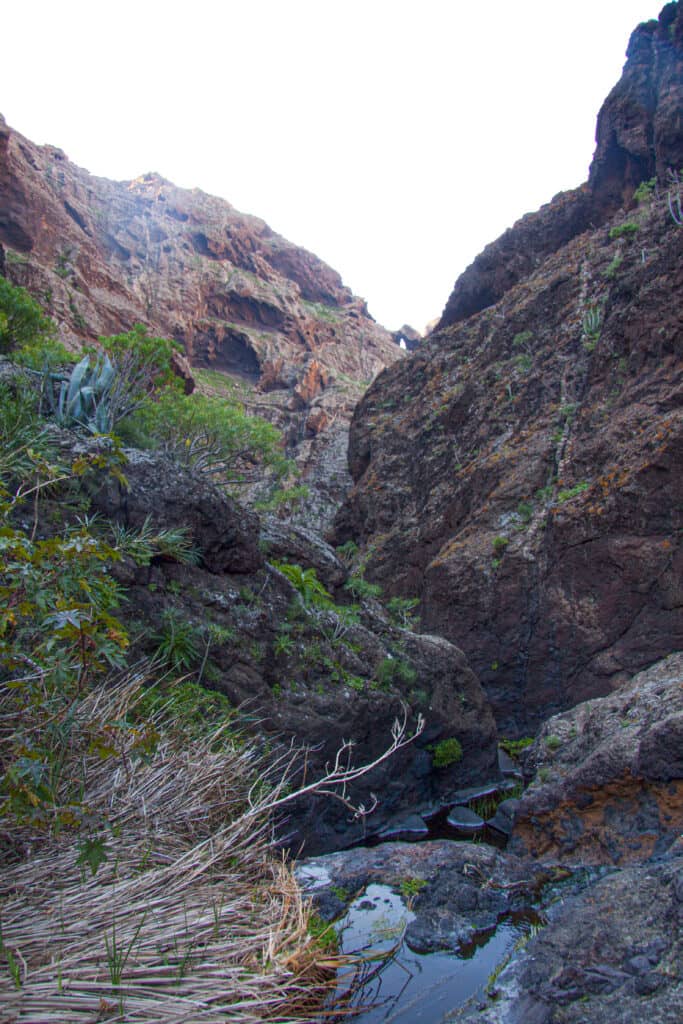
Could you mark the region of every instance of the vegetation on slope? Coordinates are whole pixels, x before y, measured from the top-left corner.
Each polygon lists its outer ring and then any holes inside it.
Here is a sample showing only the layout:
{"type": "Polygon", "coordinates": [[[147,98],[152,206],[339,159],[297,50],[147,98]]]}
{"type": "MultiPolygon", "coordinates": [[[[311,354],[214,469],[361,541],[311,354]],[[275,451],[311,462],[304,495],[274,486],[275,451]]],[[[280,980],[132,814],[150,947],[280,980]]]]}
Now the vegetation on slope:
{"type": "MultiPolygon", "coordinates": [[[[87,516],[86,484],[90,476],[111,472],[125,482],[125,457],[117,439],[110,434],[85,441],[68,460],[58,453],[59,430],[38,412],[38,374],[28,375],[5,364],[0,398],[0,855],[4,863],[0,888],[0,1017],[62,1022],[99,1019],[141,1021],[294,1020],[311,1016],[323,995],[331,964],[320,943],[309,936],[309,914],[287,866],[275,860],[269,847],[269,812],[280,798],[290,800],[286,769],[272,770],[236,729],[228,702],[175,679],[158,679],[160,669],[128,664],[129,632],[121,609],[126,596],[110,570],[123,557],[143,566],[158,555],[182,562],[194,557],[182,529],[131,533],[87,516]]],[[[98,385],[103,356],[92,357],[75,385],[74,373],[42,378],[43,394],[79,396],[80,404],[61,402],[63,421],[92,432],[92,409],[105,407],[112,390],[98,385]]],[[[146,392],[139,408],[152,401],[165,362],[144,357],[148,377],[141,386],[133,337],[104,347],[113,366],[146,392]]],[[[27,343],[35,356],[41,345],[12,333],[7,310],[14,302],[32,312],[28,295],[2,286],[4,348],[27,343]]],[[[239,458],[260,458],[261,452],[238,451],[239,458]]]]}

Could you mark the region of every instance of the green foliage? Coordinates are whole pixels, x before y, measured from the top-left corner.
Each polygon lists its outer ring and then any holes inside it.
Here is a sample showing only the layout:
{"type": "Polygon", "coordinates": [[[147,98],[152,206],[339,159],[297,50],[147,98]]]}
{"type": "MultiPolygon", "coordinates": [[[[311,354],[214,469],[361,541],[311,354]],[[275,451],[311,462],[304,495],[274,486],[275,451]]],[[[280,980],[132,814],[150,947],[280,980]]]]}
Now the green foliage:
{"type": "Polygon", "coordinates": [[[345,584],[345,589],[349,591],[353,596],[360,600],[379,599],[382,594],[382,589],[381,585],[372,583],[366,580],[362,573],[355,573],[349,578],[345,584]]]}
{"type": "Polygon", "coordinates": [[[458,739],[454,738],[445,739],[434,745],[432,749],[432,763],[435,768],[440,768],[447,767],[461,761],[463,756],[463,752],[462,747],[458,739]]]}
{"type": "Polygon", "coordinates": [[[558,502],[562,503],[571,499],[586,491],[589,486],[588,482],[583,481],[569,489],[564,489],[559,491],[557,497],[558,502]]]}
{"type": "Polygon", "coordinates": [[[517,514],[524,524],[528,524],[531,520],[533,516],[533,505],[528,502],[521,502],[517,508],[517,514]]]}
{"type": "Polygon", "coordinates": [[[533,744],[534,741],[532,737],[524,737],[517,739],[502,738],[498,741],[500,746],[511,758],[517,758],[521,752],[533,744]]]}
{"type": "Polygon", "coordinates": [[[333,923],[324,921],[317,913],[313,913],[309,916],[308,923],[308,930],[314,943],[320,951],[321,954],[336,954],[339,949],[339,940],[333,923]]]}
{"type": "Polygon", "coordinates": [[[377,667],[375,673],[375,678],[381,687],[386,688],[398,684],[411,684],[415,682],[417,678],[417,672],[409,665],[400,658],[387,657],[382,660],[377,667]]]}
{"type": "Polygon", "coordinates": [[[292,584],[300,595],[305,606],[312,606],[318,608],[333,608],[332,597],[318,578],[315,568],[303,569],[300,565],[282,562],[274,562],[273,566],[284,575],[292,584]]]}
{"type": "Polygon", "coordinates": [[[508,545],[509,543],[509,539],[503,536],[497,536],[493,538],[492,544],[493,550],[498,554],[502,554],[508,545]]]}
{"type": "Polygon", "coordinates": [[[522,353],[517,356],[515,360],[515,364],[517,368],[524,372],[528,372],[532,368],[533,362],[531,355],[527,353],[522,353]]]}
{"type": "Polygon", "coordinates": [[[634,192],[633,197],[638,205],[642,205],[650,201],[656,188],[656,179],[654,177],[646,181],[642,181],[634,192]]]}
{"type": "Polygon", "coordinates": [[[553,752],[559,749],[562,745],[562,741],[557,735],[551,734],[545,738],[545,745],[549,751],[553,752]]]}
{"type": "Polygon", "coordinates": [[[96,874],[100,865],[108,860],[108,855],[105,840],[101,837],[88,837],[82,840],[78,845],[79,852],[76,862],[76,864],[85,868],[86,864],[90,869],[93,876],[96,874]]]}
{"type": "MultiPolygon", "coordinates": [[[[228,484],[238,484],[253,481],[267,469],[278,482],[293,470],[291,463],[284,455],[281,434],[273,425],[259,417],[246,414],[241,403],[196,394],[184,395],[173,389],[166,389],[153,400],[146,401],[120,428],[121,437],[140,447],[160,448],[170,452],[176,458],[200,471],[215,475],[228,484]]],[[[273,497],[275,507],[282,503],[294,504],[305,497],[303,490],[280,491],[280,498],[273,497]]]]}
{"type": "Polygon", "coordinates": [[[24,288],[12,285],[5,277],[0,277],[0,353],[12,350],[33,350],[42,343],[54,343],[55,325],[45,314],[39,305],[24,288]]]}
{"type": "MultiPolygon", "coordinates": [[[[217,726],[234,721],[236,713],[228,698],[223,694],[209,690],[197,682],[186,680],[168,680],[149,687],[137,702],[135,708],[136,716],[143,721],[160,718],[164,722],[181,731],[189,737],[204,736],[214,732],[217,726]]],[[[230,740],[234,740],[234,733],[230,730],[230,740]]]]}
{"type": "Polygon", "coordinates": [[[607,268],[604,273],[606,278],[609,280],[614,280],[617,276],[620,268],[623,262],[623,257],[620,253],[616,253],[614,257],[607,268]]]}
{"type": "Polygon", "coordinates": [[[350,568],[359,553],[359,546],[352,540],[350,540],[336,548],[337,555],[344,565],[350,568]]]}
{"type": "Polygon", "coordinates": [[[615,240],[623,237],[629,239],[633,237],[639,230],[639,225],[634,222],[627,222],[620,225],[612,227],[609,232],[609,236],[610,240],[615,240]]]}
{"type": "Polygon", "coordinates": [[[286,656],[292,653],[296,647],[294,641],[286,632],[282,632],[277,635],[274,645],[274,653],[276,657],[286,656]]]}
{"type": "Polygon", "coordinates": [[[387,603],[387,610],[394,624],[402,628],[409,629],[413,629],[417,622],[417,615],[414,613],[419,605],[419,599],[415,598],[411,598],[391,597],[387,603]]]}
{"type": "Polygon", "coordinates": [[[256,502],[254,507],[259,511],[266,512],[272,512],[289,517],[302,506],[311,493],[307,485],[293,485],[285,487],[278,487],[266,498],[256,502]]]}
{"type": "Polygon", "coordinates": [[[165,609],[161,617],[161,627],[153,637],[156,644],[155,658],[174,671],[186,671],[198,666],[200,660],[202,643],[201,631],[190,622],[184,619],[173,609],[165,609]]]}
{"type": "MultiPolygon", "coordinates": [[[[116,522],[110,524],[116,547],[121,553],[129,555],[140,566],[147,566],[155,556],[162,556],[168,560],[187,565],[196,565],[199,557],[189,538],[188,530],[183,527],[154,529],[149,515],[138,530],[131,530],[116,522]]],[[[177,581],[170,581],[169,590],[173,591],[177,581]]]]}
{"type": "Polygon", "coordinates": [[[518,348],[526,348],[533,338],[533,333],[531,330],[527,329],[515,335],[512,342],[513,347],[518,348]]]}
{"type": "Polygon", "coordinates": [[[406,899],[412,899],[420,893],[428,884],[426,880],[416,877],[410,877],[402,880],[399,885],[399,890],[402,896],[406,899]]]}
{"type": "Polygon", "coordinates": [[[51,373],[46,375],[45,392],[52,412],[59,425],[66,427],[77,425],[85,427],[92,433],[107,434],[114,428],[110,396],[110,389],[114,381],[115,371],[108,357],[100,353],[96,356],[87,355],[74,366],[69,376],[51,373]]]}
{"type": "Polygon", "coordinates": [[[587,309],[583,317],[582,323],[584,334],[593,341],[598,342],[601,331],[601,322],[602,314],[599,306],[595,305],[587,309]]]}

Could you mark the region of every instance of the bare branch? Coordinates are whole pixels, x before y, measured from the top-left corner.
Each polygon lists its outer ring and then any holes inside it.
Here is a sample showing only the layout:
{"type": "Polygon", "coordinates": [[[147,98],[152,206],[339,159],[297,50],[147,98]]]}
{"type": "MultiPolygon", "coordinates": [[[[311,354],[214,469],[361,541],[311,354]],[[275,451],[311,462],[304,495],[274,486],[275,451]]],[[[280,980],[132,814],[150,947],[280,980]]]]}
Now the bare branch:
{"type": "Polygon", "coordinates": [[[298,752],[291,749],[277,761],[281,781],[265,799],[255,799],[256,785],[251,788],[248,795],[249,809],[244,817],[259,815],[282,807],[305,796],[317,794],[331,796],[345,804],[356,818],[365,816],[375,809],[378,803],[377,797],[371,793],[371,805],[368,809],[361,805],[354,805],[346,796],[347,786],[376,768],[399,750],[413,742],[424,731],[425,721],[421,713],[417,717],[415,729],[412,734],[407,735],[407,724],[408,708],[402,703],[402,716],[395,719],[391,729],[391,743],[376,759],[355,768],[350,758],[355,744],[353,740],[344,740],[336,752],[333,764],[327,763],[322,777],[287,794],[280,795],[298,759],[298,752]],[[283,761],[287,761],[284,772],[280,769],[283,761]]]}

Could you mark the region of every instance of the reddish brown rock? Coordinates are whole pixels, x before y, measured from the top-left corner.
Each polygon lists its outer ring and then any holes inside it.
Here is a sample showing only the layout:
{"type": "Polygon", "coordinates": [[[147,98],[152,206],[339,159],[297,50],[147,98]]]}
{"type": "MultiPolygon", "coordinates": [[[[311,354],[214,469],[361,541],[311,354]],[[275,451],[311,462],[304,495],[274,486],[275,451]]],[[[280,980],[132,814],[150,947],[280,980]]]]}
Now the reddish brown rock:
{"type": "Polygon", "coordinates": [[[528,756],[525,770],[533,772],[534,781],[524,794],[515,812],[511,849],[520,854],[569,863],[597,864],[638,862],[665,851],[683,831],[683,655],[674,655],[645,671],[607,697],[586,702],[546,722],[528,756]]]}
{"type": "MultiPolygon", "coordinates": [[[[503,732],[530,733],[546,716],[583,700],[606,693],[683,643],[683,552],[681,548],[683,425],[683,230],[673,221],[662,193],[636,209],[603,211],[604,226],[576,233],[576,205],[594,193],[588,188],[553,202],[564,226],[550,253],[542,250],[545,212],[527,219],[482,254],[492,288],[483,304],[472,290],[472,315],[434,333],[409,358],[387,369],[360,402],[351,427],[349,465],[356,486],[337,518],[337,541],[356,538],[369,549],[368,575],[394,594],[421,597],[422,627],[445,636],[462,648],[492,699],[503,732]]],[[[662,71],[680,58],[678,35],[671,33],[673,55],[665,48],[661,24],[646,31],[662,71]]],[[[650,112],[670,109],[669,147],[681,110],[670,108],[668,95],[656,94],[650,112]]]]}
{"type": "Polygon", "coordinates": [[[599,114],[596,133],[597,145],[587,184],[559,195],[537,212],[526,215],[496,241],[488,245],[457,280],[438,327],[450,326],[497,302],[508,289],[531,273],[543,260],[583,232],[601,225],[622,206],[633,207],[633,192],[640,182],[656,177],[664,188],[669,170],[683,168],[683,135],[680,130],[683,107],[683,18],[678,3],[668,3],[657,20],[639,25],[631,36],[622,77],[607,98],[599,114]]]}
{"type": "MultiPolygon", "coordinates": [[[[391,335],[368,315],[364,302],[343,285],[340,275],[312,254],[289,243],[258,218],[240,213],[227,202],[197,190],[180,189],[155,173],[118,183],[95,177],[72,164],[61,150],[34,145],[0,121],[0,240],[6,253],[5,272],[13,282],[27,287],[57,321],[61,340],[73,350],[101,335],[123,332],[142,321],[153,334],[169,337],[182,344],[192,366],[221,371],[239,379],[245,404],[285,429],[293,453],[307,473],[306,449],[300,447],[311,402],[324,401],[328,423],[345,432],[354,402],[372,377],[402,355],[391,335]]],[[[325,499],[328,504],[339,498],[339,486],[325,499]]],[[[330,439],[330,450],[336,450],[336,436],[330,439]]]]}

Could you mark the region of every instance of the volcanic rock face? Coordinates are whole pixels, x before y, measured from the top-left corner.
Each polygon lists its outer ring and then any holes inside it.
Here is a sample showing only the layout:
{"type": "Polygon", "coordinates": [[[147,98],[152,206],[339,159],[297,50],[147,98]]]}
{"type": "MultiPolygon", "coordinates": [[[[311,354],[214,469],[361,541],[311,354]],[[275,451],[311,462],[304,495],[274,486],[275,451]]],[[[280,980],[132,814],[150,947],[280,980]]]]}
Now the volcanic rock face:
{"type": "Polygon", "coordinates": [[[5,273],[13,282],[27,287],[58,323],[61,339],[70,347],[144,323],[151,332],[181,342],[193,366],[222,370],[265,392],[246,401],[287,431],[287,440],[306,467],[316,436],[332,428],[345,430],[356,397],[379,370],[402,354],[391,335],[372,320],[363,301],[352,294],[335,271],[310,253],[287,242],[256,217],[241,214],[228,203],[197,190],[183,190],[154,173],[120,184],[95,177],[70,162],[62,151],[51,146],[38,147],[10,129],[0,115],[0,244],[4,249],[5,273]]]}
{"type": "MultiPolygon", "coordinates": [[[[393,722],[405,714],[409,734],[422,714],[427,724],[417,739],[349,787],[348,798],[370,809],[378,798],[378,810],[365,821],[353,817],[348,805],[328,798],[311,798],[292,808],[279,834],[294,848],[315,852],[341,848],[385,827],[391,818],[418,805],[439,805],[449,791],[497,772],[496,732],[490,705],[461,652],[442,637],[421,636],[393,625],[377,602],[345,622],[341,617],[350,594],[343,589],[349,573],[329,546],[311,532],[270,522],[261,533],[259,519],[236,504],[202,475],[179,466],[161,454],[127,451],[126,488],[110,476],[91,486],[92,509],[104,519],[137,530],[150,515],[155,528],[183,525],[198,556],[198,565],[181,565],[163,557],[142,570],[125,561],[114,572],[126,589],[126,607],[138,634],[139,654],[152,655],[168,616],[185,624],[203,650],[202,682],[226,694],[234,706],[243,708],[246,729],[277,745],[287,741],[306,748],[306,783],[323,775],[346,740],[354,743],[347,753],[355,767],[375,761],[390,745],[393,722]],[[315,569],[340,604],[329,612],[308,606],[278,565],[282,561],[315,569]],[[432,745],[455,737],[462,747],[462,759],[444,767],[433,766],[432,745]]],[[[285,750],[283,760],[304,763],[285,750]]]]}
{"type": "Polygon", "coordinates": [[[395,593],[421,597],[423,628],[443,635],[462,648],[491,696],[503,731],[528,732],[550,713],[608,691],[683,643],[681,523],[683,424],[681,405],[683,329],[683,230],[668,213],[666,186],[629,212],[614,206],[632,191],[634,168],[649,176],[675,157],[683,162],[682,105],[683,13],[669,4],[659,20],[635,31],[624,78],[602,110],[598,149],[589,184],[524,220],[483,253],[457,284],[440,329],[406,360],[384,372],[361,401],[352,424],[348,464],[357,486],[336,521],[339,541],[354,536],[370,546],[369,574],[395,593]],[[624,153],[645,137],[652,139],[651,163],[615,159],[615,138],[624,153]],[[638,131],[626,132],[627,108],[646,119],[638,131]],[[640,106],[634,97],[644,81],[650,82],[650,103],[640,106]],[[602,226],[587,229],[597,209],[602,226]]]}
{"type": "Polygon", "coordinates": [[[620,207],[633,205],[632,194],[640,182],[655,177],[664,183],[668,171],[683,168],[683,134],[681,130],[681,112],[683,108],[683,20],[676,2],[665,6],[658,21],[643,23],[631,34],[623,76],[605,101],[598,117],[596,136],[597,146],[586,185],[558,196],[536,213],[527,215],[483,251],[457,281],[438,326],[450,326],[497,302],[510,287],[532,273],[539,263],[580,233],[605,223],[620,207]]]}
{"type": "Polygon", "coordinates": [[[648,669],[609,696],[589,701],[546,721],[526,760],[526,769],[534,772],[534,781],[516,806],[511,847],[516,853],[565,863],[610,864],[642,861],[671,847],[683,829],[683,654],[676,654],[648,669]]]}

